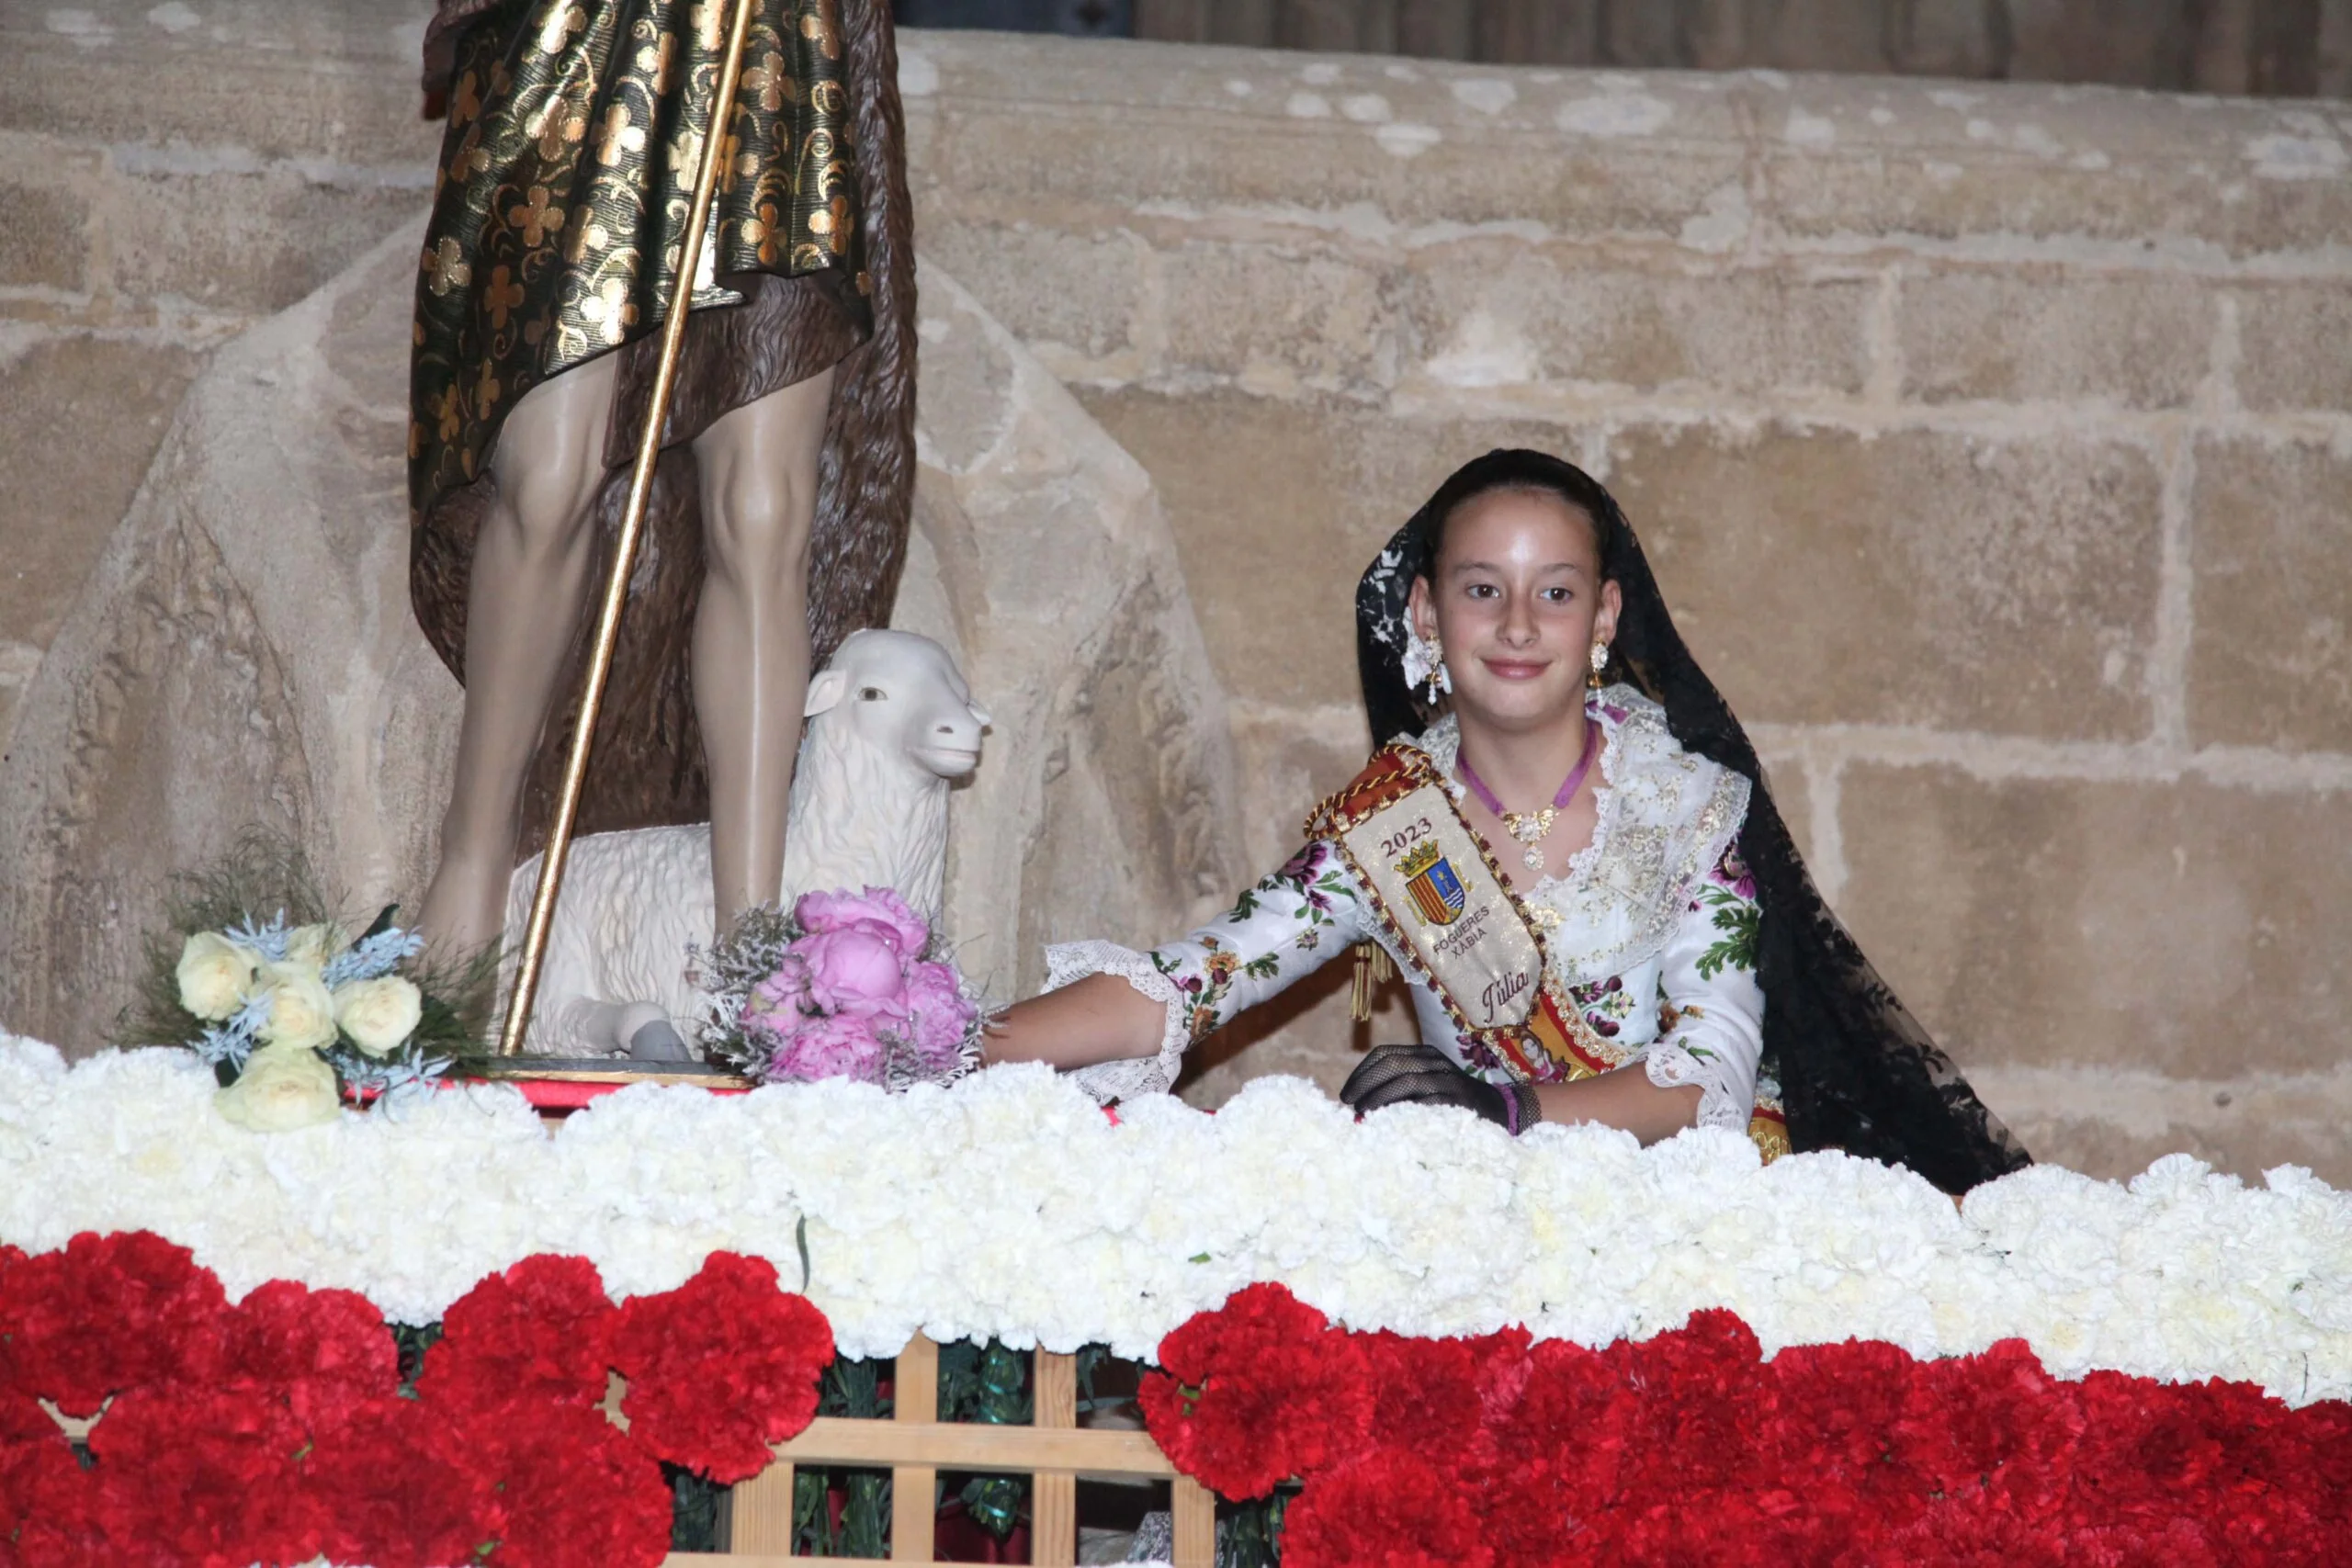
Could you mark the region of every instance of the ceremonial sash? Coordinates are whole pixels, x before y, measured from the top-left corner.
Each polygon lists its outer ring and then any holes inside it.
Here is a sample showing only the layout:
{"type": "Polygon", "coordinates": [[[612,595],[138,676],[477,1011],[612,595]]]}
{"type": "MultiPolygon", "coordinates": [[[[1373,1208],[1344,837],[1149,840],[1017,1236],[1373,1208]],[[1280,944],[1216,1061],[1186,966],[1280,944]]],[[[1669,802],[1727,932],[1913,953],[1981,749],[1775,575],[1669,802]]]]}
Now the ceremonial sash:
{"type": "Polygon", "coordinates": [[[1548,970],[1540,931],[1484,843],[1465,819],[1429,756],[1407,743],[1396,742],[1384,749],[1352,783],[1317,807],[1306,826],[1309,837],[1332,841],[1369,894],[1373,910],[1399,954],[1442,1005],[1465,1039],[1486,1045],[1513,1076],[1523,1081],[1554,1081],[1589,1077],[1616,1066],[1623,1055],[1604,1043],[1548,970]]]}

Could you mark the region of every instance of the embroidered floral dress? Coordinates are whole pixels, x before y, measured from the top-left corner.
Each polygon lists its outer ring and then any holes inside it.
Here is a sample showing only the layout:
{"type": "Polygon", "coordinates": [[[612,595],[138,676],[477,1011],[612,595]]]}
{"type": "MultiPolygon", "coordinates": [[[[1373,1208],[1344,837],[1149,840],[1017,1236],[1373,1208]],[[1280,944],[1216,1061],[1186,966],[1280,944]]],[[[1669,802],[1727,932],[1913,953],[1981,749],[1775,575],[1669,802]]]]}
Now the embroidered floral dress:
{"type": "MultiPolygon", "coordinates": [[[[1746,778],[1681,749],[1668,733],[1661,708],[1626,685],[1598,693],[1587,708],[1602,730],[1595,835],[1561,877],[1546,877],[1520,895],[1543,935],[1548,968],[1565,986],[1617,1066],[1639,1061],[1654,1084],[1701,1088],[1700,1124],[1747,1131],[1758,1100],[1763,997],[1755,976],[1759,907],[1736,846],[1751,788],[1746,778]]],[[[1101,941],[1049,948],[1049,985],[1057,987],[1092,973],[1114,973],[1168,1009],[1158,1056],[1083,1069],[1077,1077],[1103,1099],[1167,1090],[1189,1045],[1363,941],[1387,944],[1363,886],[1331,841],[1317,840],[1244,894],[1223,918],[1143,954],[1101,941]]],[[[1390,948],[1408,978],[1422,1039],[1487,1081],[1508,1082],[1511,1075],[1487,1049],[1461,1038],[1439,1000],[1390,948]]],[[[1453,778],[1459,735],[1450,716],[1415,740],[1446,778],[1453,778]]]]}

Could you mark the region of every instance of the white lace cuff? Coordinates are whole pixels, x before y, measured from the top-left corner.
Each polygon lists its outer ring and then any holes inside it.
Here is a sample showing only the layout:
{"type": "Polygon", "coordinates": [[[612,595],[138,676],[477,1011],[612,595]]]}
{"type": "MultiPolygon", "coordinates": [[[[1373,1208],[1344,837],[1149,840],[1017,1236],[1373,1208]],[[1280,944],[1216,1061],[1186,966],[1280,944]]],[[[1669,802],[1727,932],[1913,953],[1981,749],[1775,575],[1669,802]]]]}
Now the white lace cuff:
{"type": "Polygon", "coordinates": [[[1189,1042],[1179,990],[1148,955],[1102,940],[1047,945],[1046,990],[1055,990],[1094,974],[1116,975],[1142,996],[1163,1004],[1165,1018],[1159,1048],[1156,1056],[1112,1061],[1076,1070],[1068,1076],[1081,1088],[1102,1102],[1169,1092],[1181,1068],[1182,1056],[1189,1042]]]}
{"type": "Polygon", "coordinates": [[[1729,1064],[1703,1060],[1692,1054],[1679,1038],[1658,1042],[1648,1048],[1642,1059],[1649,1081],[1661,1088],[1701,1087],[1702,1093],[1696,1118],[1696,1125],[1721,1127],[1746,1134],[1754,1113],[1754,1086],[1752,1078],[1741,1080],[1729,1064]]]}

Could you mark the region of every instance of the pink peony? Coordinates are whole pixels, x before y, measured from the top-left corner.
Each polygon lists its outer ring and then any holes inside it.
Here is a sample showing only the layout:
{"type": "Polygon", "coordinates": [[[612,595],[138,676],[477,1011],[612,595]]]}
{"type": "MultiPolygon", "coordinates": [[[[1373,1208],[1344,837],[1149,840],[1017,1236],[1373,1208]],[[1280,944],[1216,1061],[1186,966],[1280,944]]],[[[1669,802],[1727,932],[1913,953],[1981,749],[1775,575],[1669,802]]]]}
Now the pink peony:
{"type": "Polygon", "coordinates": [[[943,1073],[955,1066],[978,1009],[962,995],[954,969],[948,964],[923,962],[912,966],[906,982],[906,999],[914,1015],[908,1036],[930,1069],[943,1073]]]}
{"type": "Polygon", "coordinates": [[[884,1075],[884,1050],[866,1020],[846,1013],[822,1018],[808,1018],[781,1041],[770,1060],[768,1076],[771,1080],[808,1081],[831,1077],[842,1077],[880,1084],[884,1075]]]}
{"type": "Polygon", "coordinates": [[[807,961],[800,953],[788,951],[783,955],[776,972],[752,988],[752,1003],[762,1011],[775,1014],[786,1021],[798,1016],[810,1006],[811,979],[807,961]]]}
{"type": "Polygon", "coordinates": [[[806,894],[797,900],[793,914],[804,931],[812,936],[865,926],[891,942],[899,955],[909,958],[921,958],[928,943],[930,932],[926,922],[892,889],[870,886],[854,895],[843,890],[806,894]]]}
{"type": "Polygon", "coordinates": [[[771,1047],[793,1032],[814,1006],[810,997],[810,980],[806,961],[797,953],[786,953],[776,972],[753,987],[741,1010],[738,1021],[747,1037],[771,1047]]]}
{"type": "Polygon", "coordinates": [[[805,936],[794,943],[794,951],[803,958],[809,973],[812,998],[820,1008],[865,1017],[904,1018],[906,1010],[901,955],[888,937],[869,923],[862,923],[805,936]]]}

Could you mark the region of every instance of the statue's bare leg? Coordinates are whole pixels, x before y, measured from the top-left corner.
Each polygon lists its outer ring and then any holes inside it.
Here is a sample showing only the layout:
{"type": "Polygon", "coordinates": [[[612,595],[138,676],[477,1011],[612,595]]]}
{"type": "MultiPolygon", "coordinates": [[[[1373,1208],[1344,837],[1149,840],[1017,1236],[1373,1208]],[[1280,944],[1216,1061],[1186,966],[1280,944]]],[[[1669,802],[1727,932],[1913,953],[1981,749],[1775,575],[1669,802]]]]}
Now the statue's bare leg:
{"type": "Polygon", "coordinates": [[[447,950],[467,953],[500,938],[518,834],[521,794],[587,600],[594,547],[591,511],[606,473],[604,459],[618,355],[606,353],[537,386],[517,403],[503,423],[490,463],[497,494],[475,542],[468,601],[465,705],[450,802],[442,823],[439,863],[418,922],[429,940],[447,950]]]}
{"type": "Polygon", "coordinates": [[[695,443],[707,566],[693,641],[695,698],[710,781],[712,866],[718,930],[723,932],[744,908],[780,896],[786,812],[809,672],[807,572],[820,461],[833,377],[831,369],[736,409],[710,423],[695,443]]]}

